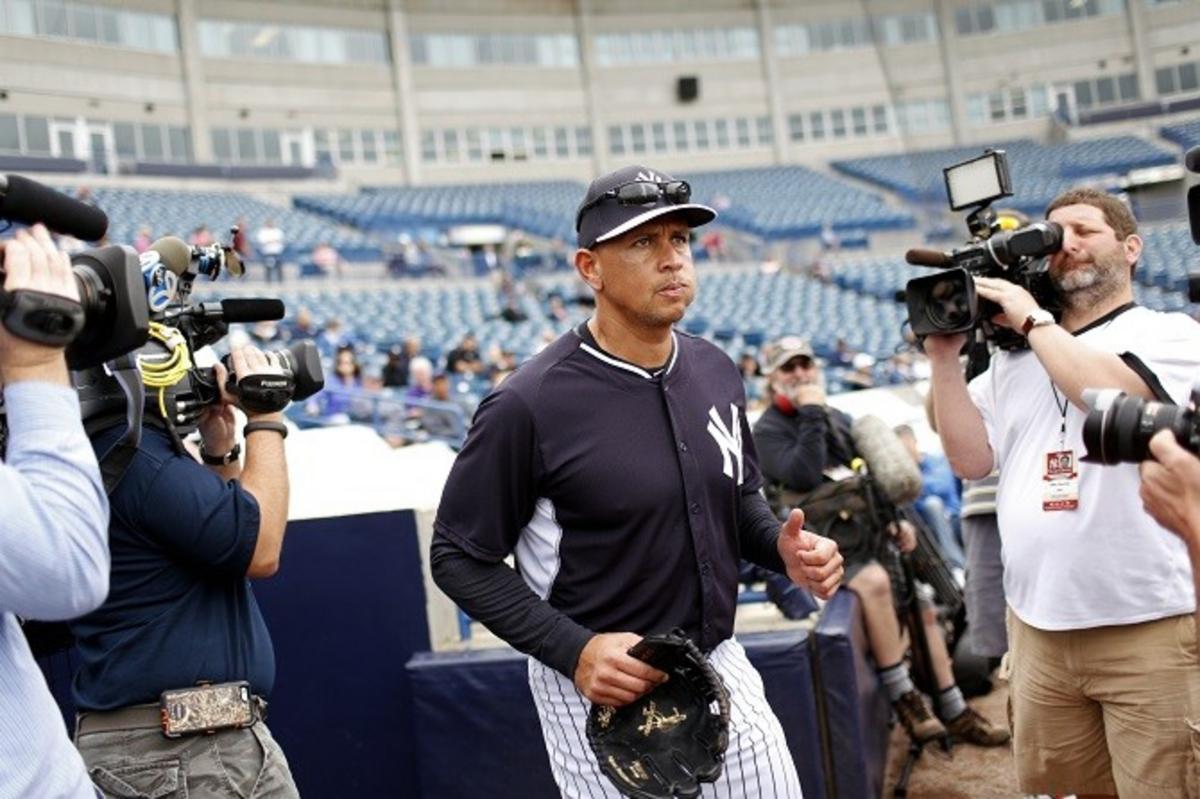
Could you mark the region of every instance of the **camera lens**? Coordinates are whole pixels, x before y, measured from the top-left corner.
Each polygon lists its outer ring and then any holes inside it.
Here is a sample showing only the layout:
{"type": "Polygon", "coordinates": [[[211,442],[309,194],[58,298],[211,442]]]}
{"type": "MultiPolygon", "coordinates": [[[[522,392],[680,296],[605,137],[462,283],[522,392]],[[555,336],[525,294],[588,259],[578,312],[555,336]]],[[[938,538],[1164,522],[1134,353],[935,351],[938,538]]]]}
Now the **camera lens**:
{"type": "Polygon", "coordinates": [[[945,330],[957,329],[971,324],[971,314],[967,295],[962,290],[961,282],[953,278],[946,278],[935,283],[930,287],[927,312],[932,322],[939,328],[945,330]]]}
{"type": "Polygon", "coordinates": [[[1113,390],[1094,392],[1089,390],[1084,392],[1084,400],[1092,407],[1084,421],[1083,437],[1087,452],[1086,460],[1108,464],[1141,462],[1149,457],[1148,442],[1159,430],[1170,429],[1185,447],[1192,424],[1193,412],[1178,406],[1157,402],[1151,402],[1113,390]]]}

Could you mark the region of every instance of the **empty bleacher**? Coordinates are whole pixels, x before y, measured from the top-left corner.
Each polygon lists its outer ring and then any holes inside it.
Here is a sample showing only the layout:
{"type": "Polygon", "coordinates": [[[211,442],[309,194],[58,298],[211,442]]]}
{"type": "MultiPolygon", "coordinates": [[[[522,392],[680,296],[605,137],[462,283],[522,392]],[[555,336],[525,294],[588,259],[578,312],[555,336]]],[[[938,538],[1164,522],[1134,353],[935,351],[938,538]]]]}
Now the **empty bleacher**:
{"type": "Polygon", "coordinates": [[[1160,130],[1162,137],[1187,149],[1200,145],[1200,118],[1186,122],[1165,126],[1160,130]]]}
{"type": "MultiPolygon", "coordinates": [[[[1006,150],[1011,171],[1014,196],[1005,203],[1031,213],[1039,213],[1053,197],[1084,179],[1123,174],[1133,169],[1178,163],[1178,155],[1148,141],[1132,136],[1119,136],[1053,145],[1042,144],[1026,139],[997,142],[989,147],[1006,150]]],[[[868,181],[897,193],[912,202],[939,205],[947,202],[942,168],[981,155],[984,145],[835,161],[833,167],[845,174],[868,181]]]]}

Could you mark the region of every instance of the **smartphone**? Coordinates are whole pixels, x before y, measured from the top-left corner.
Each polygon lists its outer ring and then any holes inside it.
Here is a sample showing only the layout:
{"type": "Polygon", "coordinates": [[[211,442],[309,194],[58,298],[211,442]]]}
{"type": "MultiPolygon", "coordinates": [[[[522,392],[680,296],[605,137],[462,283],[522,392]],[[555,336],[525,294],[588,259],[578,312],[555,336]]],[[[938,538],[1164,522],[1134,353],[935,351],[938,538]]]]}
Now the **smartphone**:
{"type": "Polygon", "coordinates": [[[254,702],[249,683],[245,681],[212,684],[164,691],[160,697],[163,733],[171,739],[198,732],[213,732],[223,729],[248,727],[256,721],[254,702]]]}

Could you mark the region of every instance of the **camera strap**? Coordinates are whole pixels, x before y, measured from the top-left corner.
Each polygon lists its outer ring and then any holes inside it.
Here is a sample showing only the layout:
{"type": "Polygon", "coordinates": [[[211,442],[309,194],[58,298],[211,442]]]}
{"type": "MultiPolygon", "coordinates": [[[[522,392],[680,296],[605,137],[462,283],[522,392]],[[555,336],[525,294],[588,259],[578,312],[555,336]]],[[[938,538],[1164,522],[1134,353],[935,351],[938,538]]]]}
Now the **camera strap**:
{"type": "Polygon", "coordinates": [[[128,469],[140,445],[145,398],[145,389],[135,356],[127,354],[105,364],[105,368],[118,383],[126,397],[126,430],[100,459],[100,469],[106,495],[111,496],[128,469]]]}

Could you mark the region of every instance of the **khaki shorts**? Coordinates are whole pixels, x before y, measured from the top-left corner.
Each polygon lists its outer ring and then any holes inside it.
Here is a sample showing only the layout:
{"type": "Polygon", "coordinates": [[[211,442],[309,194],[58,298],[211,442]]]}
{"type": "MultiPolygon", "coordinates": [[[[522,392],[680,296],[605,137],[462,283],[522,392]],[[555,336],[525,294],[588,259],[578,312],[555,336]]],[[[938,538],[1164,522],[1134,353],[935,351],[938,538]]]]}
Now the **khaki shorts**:
{"type": "Polygon", "coordinates": [[[1187,787],[1196,766],[1189,720],[1200,715],[1200,671],[1194,619],[1190,614],[1136,624],[1067,631],[1042,631],[1024,623],[1010,611],[1007,618],[1010,647],[1010,718],[1019,786],[1025,794],[1117,794],[1123,797],[1196,797],[1187,787]]]}

